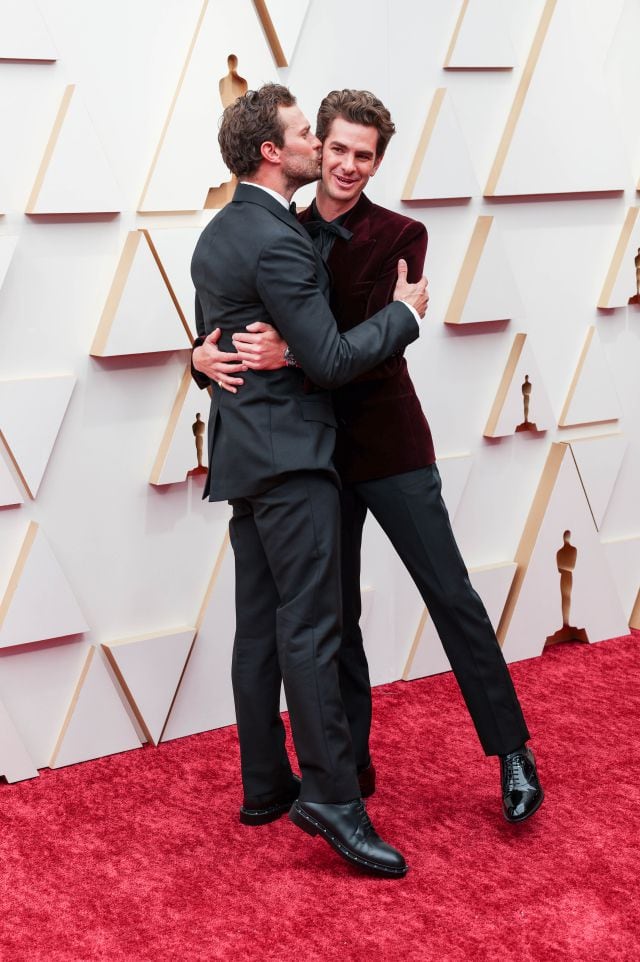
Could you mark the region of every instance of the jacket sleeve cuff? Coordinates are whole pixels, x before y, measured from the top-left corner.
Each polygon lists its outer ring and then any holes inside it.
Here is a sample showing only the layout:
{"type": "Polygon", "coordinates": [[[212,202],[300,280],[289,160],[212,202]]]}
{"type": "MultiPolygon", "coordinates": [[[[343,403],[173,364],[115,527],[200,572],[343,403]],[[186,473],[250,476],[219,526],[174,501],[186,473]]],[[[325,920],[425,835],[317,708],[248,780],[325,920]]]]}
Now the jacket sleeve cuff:
{"type": "MultiPolygon", "coordinates": [[[[208,388],[212,383],[208,376],[199,371],[194,367],[192,358],[191,360],[191,376],[199,388],[202,389],[208,388]]],[[[193,340],[192,350],[202,345],[205,339],[204,337],[198,336],[193,340]]]]}

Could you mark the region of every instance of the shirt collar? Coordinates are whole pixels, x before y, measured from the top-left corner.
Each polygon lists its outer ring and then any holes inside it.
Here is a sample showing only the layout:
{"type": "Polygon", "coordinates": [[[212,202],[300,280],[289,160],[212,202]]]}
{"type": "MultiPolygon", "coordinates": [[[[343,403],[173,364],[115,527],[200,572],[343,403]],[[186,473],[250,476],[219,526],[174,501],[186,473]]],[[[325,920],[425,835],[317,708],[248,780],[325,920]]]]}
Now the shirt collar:
{"type": "Polygon", "coordinates": [[[257,183],[246,181],[241,181],[245,186],[254,187],[264,191],[280,203],[285,209],[289,210],[289,202],[283,195],[272,189],[257,183]]]}

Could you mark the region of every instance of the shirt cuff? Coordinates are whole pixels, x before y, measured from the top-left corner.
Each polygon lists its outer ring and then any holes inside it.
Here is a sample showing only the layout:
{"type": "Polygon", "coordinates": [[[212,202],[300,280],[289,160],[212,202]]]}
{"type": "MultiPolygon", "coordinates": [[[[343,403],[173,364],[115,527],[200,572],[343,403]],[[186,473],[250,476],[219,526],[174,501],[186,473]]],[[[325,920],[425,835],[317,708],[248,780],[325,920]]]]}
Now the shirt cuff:
{"type": "Polygon", "coordinates": [[[410,304],[406,301],[403,300],[402,303],[404,303],[413,315],[419,327],[421,326],[422,319],[415,308],[410,304]]]}

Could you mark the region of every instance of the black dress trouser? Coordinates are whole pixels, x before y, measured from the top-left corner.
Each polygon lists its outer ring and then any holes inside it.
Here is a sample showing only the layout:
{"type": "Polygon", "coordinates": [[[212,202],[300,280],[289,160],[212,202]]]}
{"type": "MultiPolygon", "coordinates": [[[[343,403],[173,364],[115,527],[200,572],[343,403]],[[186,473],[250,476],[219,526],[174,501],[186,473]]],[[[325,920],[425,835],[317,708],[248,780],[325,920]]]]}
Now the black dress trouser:
{"type": "Polygon", "coordinates": [[[264,493],[232,501],[233,513],[229,531],[235,556],[237,622],[232,664],[232,678],[241,753],[244,794],[254,799],[288,785],[291,773],[279,707],[281,679],[284,683],[294,743],[302,776],[301,800],[340,803],[360,796],[348,723],[340,694],[338,658],[342,635],[340,559],[340,495],[330,476],[301,472],[292,474],[264,493]]]}
{"type": "Polygon", "coordinates": [[[341,494],[342,512],[343,641],[340,652],[340,678],[342,695],[350,726],[354,752],[358,769],[368,765],[371,716],[371,693],[368,669],[359,623],[361,611],[360,588],[360,555],[363,526],[368,508],[389,538],[422,595],[450,662],[485,753],[489,755],[506,753],[516,749],[528,739],[529,735],[506,663],[483,604],[471,585],[465,565],[458,549],[441,492],[440,478],[436,465],[387,478],[345,486],[341,494]]]}

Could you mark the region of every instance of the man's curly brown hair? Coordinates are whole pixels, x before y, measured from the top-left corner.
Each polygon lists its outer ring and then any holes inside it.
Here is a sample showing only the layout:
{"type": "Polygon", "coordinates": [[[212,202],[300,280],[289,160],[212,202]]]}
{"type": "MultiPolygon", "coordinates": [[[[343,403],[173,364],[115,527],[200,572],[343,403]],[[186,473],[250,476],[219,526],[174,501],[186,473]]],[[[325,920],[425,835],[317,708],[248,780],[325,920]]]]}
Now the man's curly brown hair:
{"type": "Polygon", "coordinates": [[[367,90],[344,89],[331,91],[322,101],[317,114],[316,135],[322,142],[326,139],[333,121],[339,116],[349,122],[373,127],[377,130],[378,136],[376,153],[377,157],[382,157],[395,130],[389,111],[380,100],[367,90]]]}
{"type": "Polygon", "coordinates": [[[250,176],[256,172],[262,160],[260,149],[262,144],[269,141],[280,147],[284,147],[284,127],[278,113],[279,106],[287,107],[295,105],[297,101],[286,86],[270,83],[262,86],[256,91],[248,91],[237,99],[225,109],[222,117],[218,138],[223,160],[231,172],[238,178],[250,176]]]}

